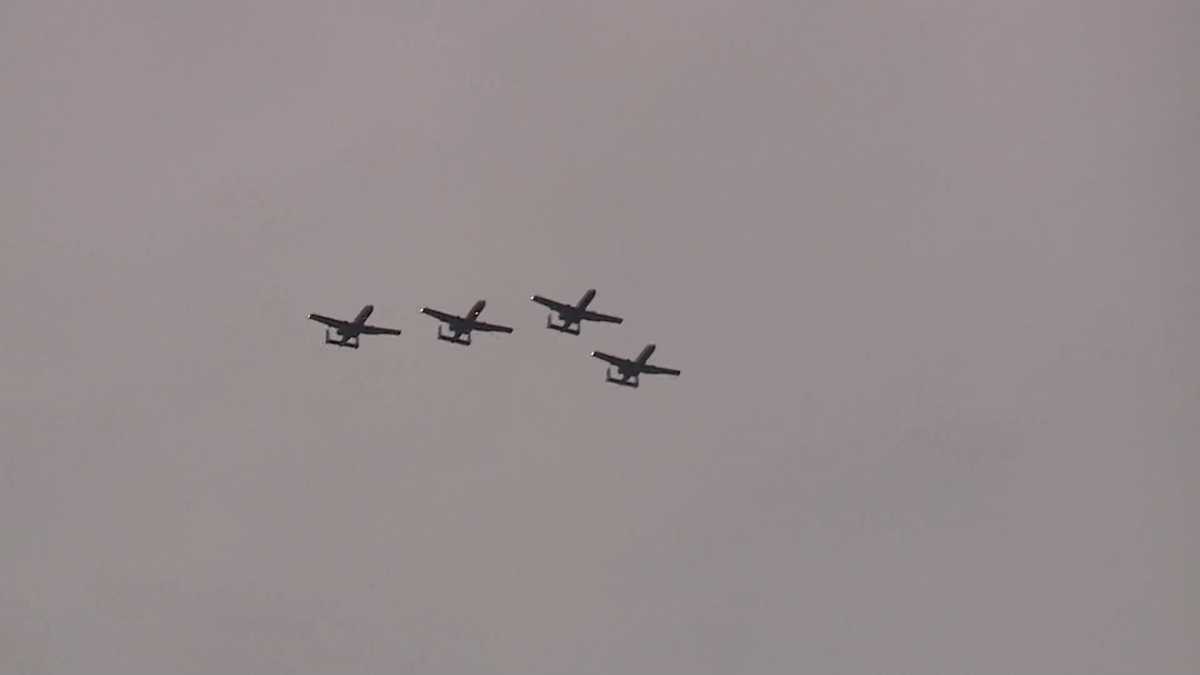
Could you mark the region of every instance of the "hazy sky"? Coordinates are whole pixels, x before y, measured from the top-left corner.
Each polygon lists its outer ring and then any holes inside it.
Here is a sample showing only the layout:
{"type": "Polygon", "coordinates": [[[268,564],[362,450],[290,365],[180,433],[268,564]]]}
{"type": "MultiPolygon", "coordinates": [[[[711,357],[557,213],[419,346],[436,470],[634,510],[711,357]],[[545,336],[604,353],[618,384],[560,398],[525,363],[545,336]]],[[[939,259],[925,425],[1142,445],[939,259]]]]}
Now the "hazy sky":
{"type": "Polygon", "coordinates": [[[537,2],[199,2],[6,0],[0,7],[0,526],[0,673],[915,673],[1200,673],[1200,272],[1200,6],[1193,1],[537,2]],[[624,326],[587,325],[579,338],[548,332],[531,292],[572,300],[596,286],[596,308],[625,316],[624,326]],[[422,304],[463,312],[479,297],[490,301],[483,318],[516,326],[515,335],[480,335],[469,350],[438,342],[422,304]],[[637,391],[607,385],[590,349],[633,354],[649,341],[682,378],[647,378],[637,391]],[[359,352],[326,347],[309,311],[349,317],[364,303],[404,336],[365,338],[359,352]]]}

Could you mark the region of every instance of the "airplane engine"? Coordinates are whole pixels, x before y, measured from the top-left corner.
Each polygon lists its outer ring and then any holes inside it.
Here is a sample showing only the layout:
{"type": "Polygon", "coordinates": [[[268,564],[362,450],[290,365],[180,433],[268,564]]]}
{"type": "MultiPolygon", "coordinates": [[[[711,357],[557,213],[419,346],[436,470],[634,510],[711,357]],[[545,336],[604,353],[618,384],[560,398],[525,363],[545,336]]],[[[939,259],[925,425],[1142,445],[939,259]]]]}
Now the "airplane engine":
{"type": "Polygon", "coordinates": [[[547,317],[546,327],[556,331],[573,335],[579,335],[581,331],[581,325],[578,323],[571,323],[566,319],[559,315],[561,323],[554,323],[553,318],[553,313],[549,313],[547,317]]]}
{"type": "Polygon", "coordinates": [[[639,384],[637,376],[631,376],[618,368],[619,377],[614,377],[612,368],[611,367],[606,370],[606,381],[612,383],[633,388],[637,388],[639,384]]]}
{"type": "Polygon", "coordinates": [[[359,346],[358,337],[353,338],[339,337],[342,335],[340,331],[335,332],[340,336],[337,338],[332,337],[328,328],[325,333],[325,343],[336,346],[357,349],[359,346]]]}
{"type": "Polygon", "coordinates": [[[439,325],[437,331],[437,339],[468,347],[471,343],[471,335],[469,332],[465,333],[460,333],[452,332],[448,334],[443,332],[442,326],[439,325]]]}

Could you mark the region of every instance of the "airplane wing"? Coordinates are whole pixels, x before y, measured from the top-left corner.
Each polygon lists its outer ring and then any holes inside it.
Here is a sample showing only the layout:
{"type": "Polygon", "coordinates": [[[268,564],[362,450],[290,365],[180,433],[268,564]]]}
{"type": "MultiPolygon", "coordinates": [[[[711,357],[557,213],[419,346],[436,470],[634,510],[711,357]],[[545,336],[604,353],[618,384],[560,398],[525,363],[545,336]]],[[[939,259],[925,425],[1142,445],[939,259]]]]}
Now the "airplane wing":
{"type": "Polygon", "coordinates": [[[620,324],[623,322],[623,318],[591,311],[587,311],[583,313],[581,318],[589,321],[606,322],[620,324]]]}
{"type": "Polygon", "coordinates": [[[364,325],[360,331],[362,334],[375,335],[400,335],[401,331],[397,329],[386,328],[368,325],[364,325]]]}
{"type": "Polygon", "coordinates": [[[682,372],[679,370],[652,365],[645,365],[641,367],[641,372],[647,374],[662,374],[678,376],[682,372]]]}
{"type": "Polygon", "coordinates": [[[460,317],[455,316],[451,314],[427,307],[423,307],[420,312],[433,317],[441,321],[449,324],[456,323],[461,321],[460,317]]]}
{"type": "Polygon", "coordinates": [[[549,308],[557,312],[561,312],[571,308],[569,305],[553,300],[544,297],[539,295],[535,295],[531,297],[531,301],[549,308]]]}
{"type": "Polygon", "coordinates": [[[473,331],[487,332],[513,333],[513,328],[505,326],[477,321],[470,325],[473,331]]]}
{"type": "Polygon", "coordinates": [[[309,314],[308,319],[324,324],[324,325],[336,328],[341,328],[349,325],[349,322],[332,318],[317,314],[309,314]]]}
{"type": "Polygon", "coordinates": [[[594,350],[591,354],[592,357],[600,359],[613,365],[620,366],[629,365],[630,361],[625,359],[594,350]]]}

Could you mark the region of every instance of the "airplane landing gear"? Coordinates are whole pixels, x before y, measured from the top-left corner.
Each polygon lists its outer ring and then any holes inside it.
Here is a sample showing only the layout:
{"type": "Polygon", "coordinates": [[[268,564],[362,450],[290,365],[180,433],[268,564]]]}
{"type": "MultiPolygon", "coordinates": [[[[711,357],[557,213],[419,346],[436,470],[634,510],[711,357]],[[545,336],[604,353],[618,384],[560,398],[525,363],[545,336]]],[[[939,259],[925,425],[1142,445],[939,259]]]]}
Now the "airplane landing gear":
{"type": "Polygon", "coordinates": [[[327,344],[354,349],[358,349],[359,345],[359,337],[335,339],[331,337],[329,330],[327,328],[325,336],[325,343],[327,344]]]}
{"type": "Polygon", "coordinates": [[[581,324],[579,323],[571,324],[564,321],[562,324],[555,324],[552,320],[552,314],[548,314],[547,317],[546,327],[552,330],[572,335],[580,335],[581,331],[581,324]],[[572,325],[575,327],[572,329],[572,325]]]}
{"type": "Polygon", "coordinates": [[[471,346],[471,335],[469,332],[465,333],[452,333],[448,334],[444,333],[441,325],[439,325],[437,335],[438,339],[463,346],[471,346]]]}
{"type": "Polygon", "coordinates": [[[606,381],[612,383],[633,388],[637,388],[639,385],[638,375],[629,376],[614,377],[611,368],[608,368],[606,372],[606,381]]]}

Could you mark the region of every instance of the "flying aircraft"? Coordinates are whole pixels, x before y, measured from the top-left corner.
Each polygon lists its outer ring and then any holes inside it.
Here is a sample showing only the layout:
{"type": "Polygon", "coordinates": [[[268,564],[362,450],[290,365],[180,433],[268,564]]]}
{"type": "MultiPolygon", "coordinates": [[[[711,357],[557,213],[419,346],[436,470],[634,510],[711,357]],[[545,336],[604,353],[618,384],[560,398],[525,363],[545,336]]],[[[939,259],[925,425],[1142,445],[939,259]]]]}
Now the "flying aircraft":
{"type": "Polygon", "coordinates": [[[546,328],[573,335],[580,335],[582,321],[593,321],[614,323],[619,324],[623,322],[622,318],[587,310],[588,306],[594,298],[596,293],[595,289],[589,289],[575,305],[563,303],[538,295],[533,295],[529,300],[549,308],[557,313],[561,323],[557,324],[553,323],[551,314],[547,315],[546,328]]]}
{"type": "Polygon", "coordinates": [[[610,366],[607,370],[606,380],[613,383],[634,388],[638,387],[640,374],[664,374],[678,376],[681,371],[649,364],[647,363],[649,358],[656,348],[655,344],[648,344],[634,360],[625,359],[597,351],[591,352],[591,356],[607,362],[618,368],[618,377],[614,377],[610,366]]]}
{"type": "Polygon", "coordinates": [[[376,334],[397,335],[402,334],[400,330],[367,325],[366,321],[374,310],[374,305],[365,305],[351,322],[332,318],[317,314],[309,314],[308,318],[334,329],[339,338],[331,338],[328,327],[326,331],[326,344],[357,349],[359,345],[359,336],[376,334]]]}
{"type": "Polygon", "coordinates": [[[449,328],[450,334],[444,334],[441,325],[438,326],[438,339],[466,346],[471,344],[471,331],[513,333],[513,328],[505,326],[478,321],[478,317],[486,305],[486,301],[481,299],[476,302],[465,316],[461,317],[427,307],[422,307],[420,311],[439,320],[449,328]]]}

